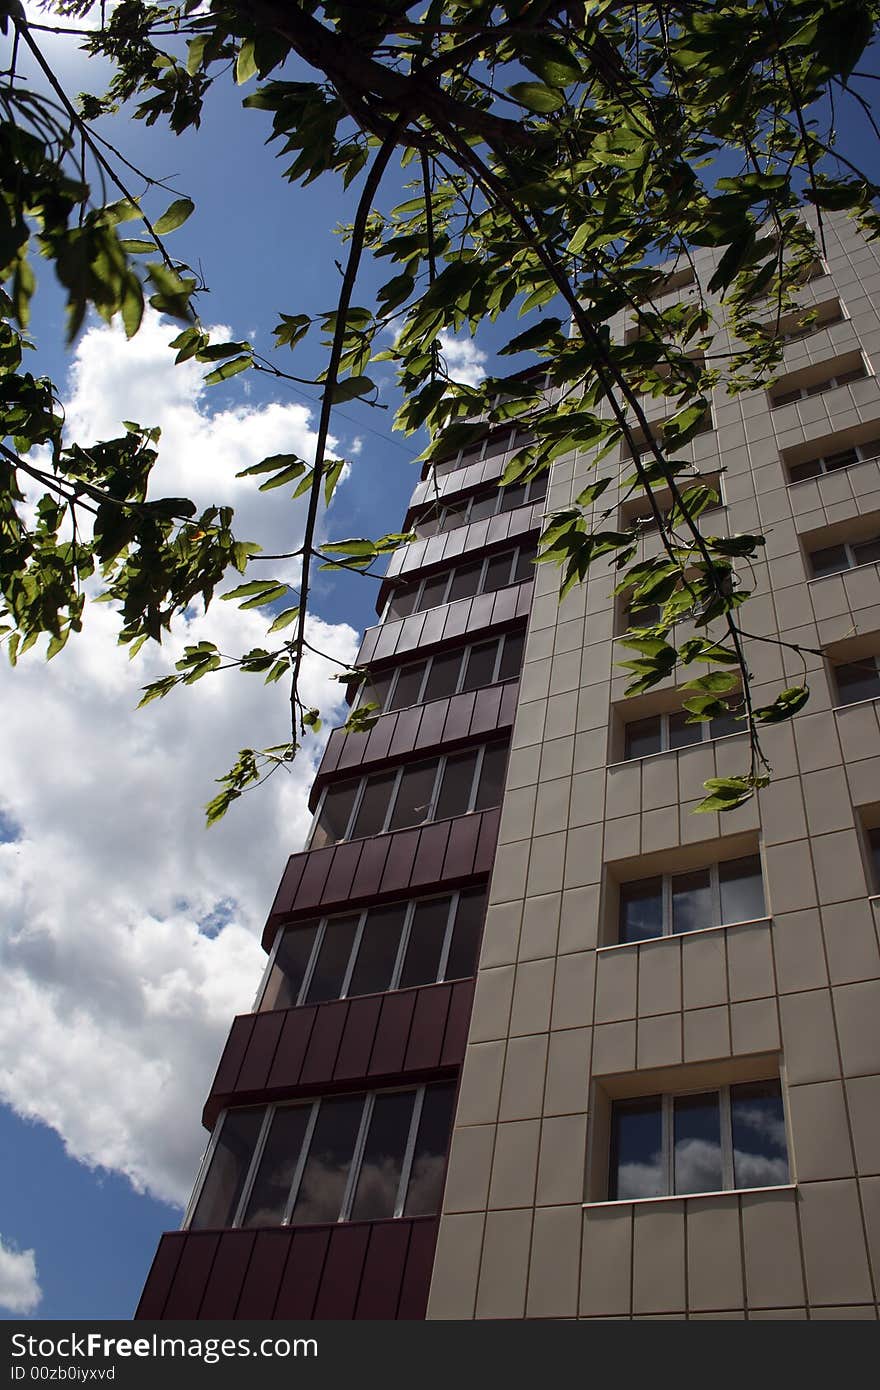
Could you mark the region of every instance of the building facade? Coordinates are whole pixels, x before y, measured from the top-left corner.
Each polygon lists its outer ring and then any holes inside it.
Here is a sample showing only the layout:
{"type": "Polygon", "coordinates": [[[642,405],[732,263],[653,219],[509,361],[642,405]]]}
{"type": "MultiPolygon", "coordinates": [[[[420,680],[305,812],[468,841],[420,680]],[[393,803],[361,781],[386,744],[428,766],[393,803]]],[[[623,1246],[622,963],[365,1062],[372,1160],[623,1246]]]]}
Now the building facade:
{"type": "MultiPolygon", "coordinates": [[[[138,1317],[471,1318],[876,1318],[880,1259],[880,510],[880,255],[842,219],[832,218],[801,300],[805,311],[782,320],[786,358],[772,390],[714,399],[711,419],[689,447],[696,469],[718,486],[719,503],[703,524],[717,534],[763,531],[768,544],[746,575],[749,657],[758,702],[807,676],[812,695],[804,714],[764,734],[774,780],[754,801],[727,815],[692,815],[706,778],[746,770],[746,738],[729,719],[688,726],[673,682],[626,700],[614,647],[629,618],[601,564],[559,605],[555,569],[531,564],[545,501],[540,490],[497,489],[516,432],[505,428],[419,483],[406,519],[423,537],[395,556],[380,595],[383,617],[360,647],[382,715],[368,734],[332,733],[315,783],[310,848],[290,859],[263,936],[271,962],[255,1011],[235,1020],[204,1112],[213,1136],[183,1229],[163,1236],[139,1306],[138,1317]],[[825,654],[803,656],[776,644],[778,637],[825,654]]],[[[588,455],[554,463],[546,507],[566,507],[596,474],[588,455]]],[[[658,308],[693,295],[711,276],[713,252],[697,252],[693,265],[672,267],[658,308]]],[[[598,466],[618,486],[633,466],[623,450],[598,466]]],[[[672,408],[646,397],[652,433],[672,408]]],[[[632,521],[632,503],[620,489],[619,521],[632,521]]],[[[731,349],[721,331],[709,351],[731,349]]],[[[621,319],[615,337],[638,331],[621,319]]]]}

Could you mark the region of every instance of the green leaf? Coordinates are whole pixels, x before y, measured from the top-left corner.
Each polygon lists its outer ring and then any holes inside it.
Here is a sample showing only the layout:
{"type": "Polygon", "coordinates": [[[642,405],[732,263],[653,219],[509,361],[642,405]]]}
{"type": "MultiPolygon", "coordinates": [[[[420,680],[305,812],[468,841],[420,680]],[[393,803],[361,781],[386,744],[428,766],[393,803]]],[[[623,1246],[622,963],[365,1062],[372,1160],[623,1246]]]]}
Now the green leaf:
{"type": "Polygon", "coordinates": [[[725,672],[709,672],[696,679],[686,682],[682,685],[682,689],[691,689],[709,692],[722,693],[730,690],[737,684],[737,677],[733,672],[727,671],[725,672]]]}
{"type": "Polygon", "coordinates": [[[188,197],[183,197],[173,201],[166,210],[153,225],[155,232],[159,235],[165,235],[177,229],[191,216],[195,209],[195,203],[188,197]]]}
{"type": "Polygon", "coordinates": [[[518,55],[522,64],[551,86],[563,87],[582,79],[583,73],[578,59],[561,40],[537,33],[518,36],[518,55]]]}
{"type": "Polygon", "coordinates": [[[375,383],[367,376],[354,376],[337,382],[333,391],[332,400],[333,404],[339,404],[359,397],[363,397],[377,390],[375,383]]]}
{"type": "Polygon", "coordinates": [[[218,367],[205,376],[204,381],[206,385],[218,384],[253,366],[253,358],[251,354],[246,354],[224,362],[218,367]]]}
{"type": "Polygon", "coordinates": [[[754,795],[755,790],[769,783],[769,776],[732,776],[731,777],[707,779],[703,786],[709,795],[694,808],[695,813],[716,812],[723,812],[735,809],[744,804],[754,795]]]}
{"type": "Polygon", "coordinates": [[[564,98],[558,90],[538,83],[530,82],[518,82],[507,89],[509,95],[516,101],[531,111],[542,114],[548,114],[557,110],[564,105],[564,98]]]}
{"type": "Polygon", "coordinates": [[[271,633],[282,630],[298,619],[300,612],[300,607],[296,606],[287,609],[281,612],[275,619],[267,631],[271,633]]]}
{"type": "Polygon", "coordinates": [[[787,688],[781,692],[771,704],[757,708],[752,712],[756,721],[766,724],[772,724],[779,723],[791,718],[805,705],[809,698],[809,686],[787,688]]]}
{"type": "Polygon", "coordinates": [[[243,42],[236,57],[235,68],[235,81],[237,85],[242,85],[258,74],[258,69],[254,54],[254,40],[248,39],[243,42]]]}

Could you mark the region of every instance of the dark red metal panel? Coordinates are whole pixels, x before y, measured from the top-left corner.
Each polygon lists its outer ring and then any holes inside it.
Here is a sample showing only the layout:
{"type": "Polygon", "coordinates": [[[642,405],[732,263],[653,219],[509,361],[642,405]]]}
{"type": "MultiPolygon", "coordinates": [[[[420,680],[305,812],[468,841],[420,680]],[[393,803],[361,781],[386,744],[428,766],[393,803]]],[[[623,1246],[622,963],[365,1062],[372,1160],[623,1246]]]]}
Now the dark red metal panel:
{"type": "Polygon", "coordinates": [[[186,1235],[181,1231],[162,1235],[139,1302],[134,1315],[135,1319],[155,1320],[161,1318],[186,1240],[186,1235]]]}
{"type": "MultiPolygon", "coordinates": [[[[354,731],[345,735],[343,746],[340,751],[336,771],[357,766],[362,760],[369,736],[369,731],[354,731]]],[[[319,769],[319,776],[323,769],[319,769]]]]}
{"type": "Polygon", "coordinates": [[[347,741],[346,732],[340,728],[334,728],[329,737],[318,770],[318,776],[325,775],[333,772],[339,764],[340,756],[347,741]]]}
{"type": "Polygon", "coordinates": [[[435,644],[443,638],[449,613],[456,608],[467,608],[466,604],[459,603],[449,606],[441,606],[428,610],[424,615],[424,620],[418,640],[418,644],[423,647],[435,644]]]}
{"type": "Polygon", "coordinates": [[[396,715],[390,715],[379,719],[369,733],[367,744],[362,758],[365,763],[377,762],[387,758],[397,721],[396,715]]]}
{"type": "Polygon", "coordinates": [[[427,826],[422,829],[414,862],[410,875],[410,887],[415,887],[436,884],[440,879],[452,821],[440,821],[427,826]]]}
{"type": "Polygon", "coordinates": [[[357,659],[358,664],[363,664],[369,662],[373,656],[378,639],[380,629],[378,625],[366,630],[358,652],[357,659]]]}
{"type": "Polygon", "coordinates": [[[244,1279],[234,1316],[238,1319],[267,1320],[272,1318],[279,1293],[279,1288],[291,1248],[293,1234],[290,1228],[261,1230],[257,1232],[254,1246],[244,1279]]]}
{"type": "Polygon", "coordinates": [[[494,593],[494,599],[492,611],[492,623],[497,624],[510,621],[516,616],[517,610],[516,606],[518,589],[516,585],[507,587],[494,593]]]}
{"type": "Polygon", "coordinates": [[[473,999],[474,981],[470,979],[457,982],[453,985],[452,996],[448,1013],[441,1057],[441,1065],[460,1065],[464,1058],[473,999]]]}
{"type": "Polygon", "coordinates": [[[492,593],[477,596],[473,601],[467,628],[468,633],[474,635],[481,632],[490,625],[494,603],[494,597],[492,593]]]}
{"type": "Polygon", "coordinates": [[[388,756],[395,758],[410,752],[417,746],[424,746],[417,743],[418,734],[424,707],[416,706],[400,712],[396,717],[396,724],[388,750],[388,756]]]}
{"type": "Polygon", "coordinates": [[[516,605],[516,615],[519,617],[527,617],[530,612],[532,602],[533,590],[533,577],[516,586],[517,590],[516,605]]]}
{"type": "Polygon", "coordinates": [[[399,629],[397,621],[380,626],[374,654],[376,660],[388,658],[394,654],[399,636],[399,629]]]}
{"type": "Polygon", "coordinates": [[[415,1003],[416,990],[408,990],[384,996],[378,1027],[370,1059],[369,1073],[371,1077],[397,1074],[402,1070],[415,1003]]]}
{"type": "Polygon", "coordinates": [[[374,995],[351,1000],[333,1075],[335,1081],[361,1078],[367,1075],[368,1065],[378,1023],[382,997],[374,995]]]}
{"type": "Polygon", "coordinates": [[[300,1076],[300,1085],[323,1083],[332,1077],[349,1006],[348,1001],[342,1000],[319,1005],[300,1076]]]}
{"type": "Polygon", "coordinates": [[[297,1085],[317,1012],[317,1006],[303,1006],[286,1011],[283,1027],[268,1080],[268,1085],[271,1089],[297,1085]]]}
{"type": "Polygon", "coordinates": [[[490,809],[481,813],[481,822],[476,854],[474,862],[474,873],[481,874],[489,874],[493,866],[500,820],[500,807],[490,809]]]}
{"type": "Polygon", "coordinates": [[[470,724],[476,696],[474,691],[470,691],[452,697],[449,701],[441,737],[442,742],[447,743],[466,738],[470,732],[470,724]]]}
{"type": "Polygon", "coordinates": [[[189,1232],[171,1286],[163,1314],[166,1319],[190,1320],[197,1318],[221,1236],[214,1232],[189,1232]]]}
{"type": "Polygon", "coordinates": [[[223,1093],[230,1092],[234,1089],[237,1076],[246,1055],[255,1019],[254,1015],[237,1016],[234,1021],[215,1076],[211,1088],[211,1092],[223,1093]]]}
{"type": "Polygon", "coordinates": [[[428,614],[424,612],[412,615],[399,625],[400,629],[395,647],[395,655],[399,656],[414,649],[420,644],[422,631],[428,614]]]}
{"type": "Polygon", "coordinates": [[[498,721],[499,727],[509,727],[513,723],[518,699],[519,687],[519,682],[515,680],[507,683],[503,686],[498,721]]]}
{"type": "Polygon", "coordinates": [[[421,1320],[425,1318],[438,1228],[438,1217],[413,1222],[397,1315],[398,1320],[421,1320]]]}
{"type": "Polygon", "coordinates": [[[270,911],[270,917],[277,913],[289,910],[305,868],[307,855],[303,854],[296,854],[289,858],[285,870],[270,911]]]}
{"type": "Polygon", "coordinates": [[[370,1231],[369,1224],[341,1225],[333,1229],[313,1315],[316,1320],[349,1320],[353,1318],[370,1231]]]}
{"type": "Polygon", "coordinates": [[[419,988],[403,1068],[408,1071],[419,1071],[437,1067],[440,1063],[446,1022],[453,987],[447,983],[419,988]]]}
{"type": "Polygon", "coordinates": [[[300,1228],[293,1231],[290,1251],[275,1306],[274,1317],[278,1319],[311,1319],[322,1276],[330,1235],[330,1229],[323,1227],[309,1229],[300,1228]]]}
{"type": "Polygon", "coordinates": [[[307,852],[307,863],[292,906],[298,911],[318,905],[321,901],[324,888],[333,861],[333,846],[307,852]]]}
{"type": "Polygon", "coordinates": [[[475,813],[457,818],[453,821],[443,867],[443,878],[463,878],[472,874],[482,817],[475,813]]]}
{"type": "Polygon", "coordinates": [[[419,829],[395,832],[380,884],[380,891],[386,893],[408,885],[418,843],[419,829]]]}
{"type": "Polygon", "coordinates": [[[256,1015],[253,1029],[247,1051],[236,1081],[236,1090],[241,1091],[261,1090],[266,1086],[285,1018],[285,1012],[279,1010],[256,1015]]]}
{"type": "Polygon", "coordinates": [[[471,724],[471,735],[490,733],[498,728],[502,689],[499,684],[482,688],[477,692],[474,712],[471,724]]]}
{"type": "Polygon", "coordinates": [[[443,700],[431,703],[425,707],[419,731],[419,749],[425,749],[436,746],[440,743],[446,716],[447,701],[443,700]]]}
{"type": "Polygon", "coordinates": [[[199,1319],[230,1319],[234,1317],[255,1241],[255,1232],[243,1230],[229,1230],[221,1235],[218,1249],[211,1270],[199,1312],[199,1319]]]}
{"type": "Polygon", "coordinates": [[[366,842],[361,840],[336,845],[331,867],[322,896],[322,901],[325,906],[334,903],[345,903],[350,899],[352,886],[360,858],[366,842]]]}
{"type": "Polygon", "coordinates": [[[358,1320],[395,1320],[404,1271],[410,1236],[411,1223],[405,1220],[373,1223],[354,1316],[358,1320]]]}
{"type": "Polygon", "coordinates": [[[445,614],[445,619],[442,630],[442,637],[444,641],[448,641],[471,630],[470,616],[474,600],[461,600],[448,605],[445,609],[439,610],[445,614]]]}
{"type": "Polygon", "coordinates": [[[364,840],[361,855],[351,888],[352,899],[358,899],[372,895],[378,892],[387,859],[393,840],[393,836],[386,835],[364,840]]]}
{"type": "Polygon", "coordinates": [[[509,534],[511,513],[500,513],[491,518],[487,539],[487,544],[496,544],[505,540],[509,534]]]}

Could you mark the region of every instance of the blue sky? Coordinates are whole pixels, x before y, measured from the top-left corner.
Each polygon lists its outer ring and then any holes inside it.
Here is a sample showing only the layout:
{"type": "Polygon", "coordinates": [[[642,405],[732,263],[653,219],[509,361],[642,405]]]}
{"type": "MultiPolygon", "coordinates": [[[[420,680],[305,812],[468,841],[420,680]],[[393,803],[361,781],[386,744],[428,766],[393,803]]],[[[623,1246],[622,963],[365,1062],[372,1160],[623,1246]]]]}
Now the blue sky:
{"type": "MultiPolygon", "coordinates": [[[[249,1009],[263,959],[255,941],[288,853],[299,847],[309,820],[304,802],[319,748],[308,746],[296,773],[235,808],[219,830],[205,834],[200,809],[242,742],[269,742],[285,699],[236,677],[133,715],[139,685],[161,673],[161,653],[130,672],[105,609],[90,616],[86,634],[48,668],[36,656],[0,678],[8,746],[0,795],[0,961],[4,967],[6,1025],[0,1016],[0,1159],[0,1294],[7,1255],[27,1284],[27,1251],[41,1295],[31,1314],[38,1319],[131,1316],[161,1230],[175,1227],[205,1139],[197,1118],[233,1014],[249,1009]]],[[[241,93],[227,85],[210,98],[202,130],[176,139],[134,121],[106,127],[128,157],[195,198],[198,211],[173,240],[174,252],[200,266],[211,292],[202,302],[202,316],[270,353],[276,315],[331,308],[338,284],[336,224],[351,215],[352,203],[327,176],[303,191],[282,181],[263,113],[240,112],[241,93]]],[[[40,347],[36,366],[64,384],[74,426],[101,431],[138,408],[142,423],[163,422],[168,485],[210,486],[212,464],[229,481],[234,467],[287,446],[306,447],[315,414],[302,391],[251,373],[204,394],[192,369],[171,380],[162,346],[177,330],[150,323],[130,350],[107,330],[91,327],[71,355],[63,352],[61,300],[48,282],[38,293],[33,330],[40,347]]],[[[417,447],[391,431],[395,393],[387,387],[381,412],[354,403],[335,413],[333,429],[342,453],[358,449],[327,521],[333,536],[376,535],[397,527],[418,475],[409,462],[417,447]]],[[[345,660],[353,654],[357,631],[375,620],[372,581],[323,579],[314,597],[328,648],[345,660]]],[[[255,620],[221,604],[212,630],[233,641],[260,640],[255,620]]],[[[281,506],[269,527],[278,539],[295,538],[302,512],[281,506]]],[[[92,67],[64,59],[72,90],[95,84],[92,67]]],[[[280,361],[302,376],[319,368],[320,358],[307,352],[280,361]]],[[[489,330],[480,343],[489,369],[516,365],[490,356],[495,337],[489,330]]],[[[316,699],[329,697],[328,671],[316,668],[311,677],[316,699]]],[[[386,277],[367,265],[360,302],[386,277]]],[[[852,118],[861,158],[876,158],[862,143],[863,121],[852,118]]],[[[249,520],[253,498],[240,489],[242,516],[249,520]]]]}

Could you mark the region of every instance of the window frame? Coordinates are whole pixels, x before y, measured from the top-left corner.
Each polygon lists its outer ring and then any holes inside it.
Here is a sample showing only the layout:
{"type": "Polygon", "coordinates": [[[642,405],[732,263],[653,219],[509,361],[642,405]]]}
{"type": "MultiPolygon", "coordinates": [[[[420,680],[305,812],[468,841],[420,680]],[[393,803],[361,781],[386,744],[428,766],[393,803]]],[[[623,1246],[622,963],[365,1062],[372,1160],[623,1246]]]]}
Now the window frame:
{"type": "Polygon", "coordinates": [[[481,556],[469,557],[465,554],[458,558],[460,563],[452,565],[448,570],[435,571],[420,578],[415,589],[414,607],[406,615],[397,615],[391,612],[391,606],[397,593],[406,586],[406,582],[393,588],[383,609],[380,620],[383,624],[387,621],[402,621],[421,612],[427,612],[453,601],[449,596],[457,571],[469,565],[479,562],[481,567],[476,589],[471,599],[481,596],[485,592],[484,588],[489,562],[509,553],[511,557],[507,583],[498,587],[500,589],[528,581],[533,575],[517,580],[515,576],[521,552],[532,549],[537,553],[537,541],[530,543],[522,541],[507,552],[505,547],[481,556]],[[445,573],[446,577],[443,596],[437,603],[425,608],[419,606],[426,585],[436,580],[445,573]]]}
{"type": "Polygon", "coordinates": [[[455,501],[444,502],[442,498],[432,502],[412,525],[419,539],[428,540],[437,535],[444,535],[472,523],[470,518],[474,503],[489,497],[496,497],[495,510],[479,520],[487,520],[506,511],[511,512],[545,501],[549,480],[549,471],[545,470],[542,474],[526,483],[526,497],[517,507],[503,508],[502,504],[505,493],[510,493],[508,488],[499,486],[490,491],[474,493],[464,499],[464,511],[457,510],[455,501]],[[439,506],[436,530],[422,534],[418,531],[421,522],[431,516],[431,508],[439,506]],[[543,484],[543,490],[535,496],[531,495],[534,484],[543,484]],[[455,524],[446,524],[447,513],[451,514],[455,524]]]}
{"type": "Polygon", "coordinates": [[[836,698],[835,709],[848,707],[877,700],[880,696],[880,655],[871,653],[863,657],[858,657],[848,661],[831,662],[834,691],[836,698]],[[858,665],[866,665],[873,661],[878,683],[877,694],[862,697],[848,701],[842,699],[840,686],[838,682],[838,670],[843,667],[858,665]]]}
{"type": "Polygon", "coordinates": [[[618,883],[617,926],[617,941],[606,944],[613,946],[637,946],[645,942],[677,937],[687,937],[702,931],[717,930],[749,923],[769,920],[763,861],[759,849],[747,854],[738,854],[729,858],[661,874],[649,874],[636,879],[629,879],[618,883]],[[721,894],[720,869],[722,865],[734,864],[747,859],[757,860],[763,899],[764,913],[758,917],[723,920],[721,910],[721,894]],[[662,931],[655,936],[639,938],[631,941],[624,940],[622,934],[623,928],[621,890],[632,884],[647,882],[657,878],[661,879],[661,899],[662,931]],[[702,873],[709,870],[709,886],[712,908],[711,915],[714,920],[704,926],[681,932],[674,932],[674,906],[673,879],[696,873],[702,873]]]}
{"type": "Polygon", "coordinates": [[[762,324],[761,329],[762,334],[771,341],[778,339],[785,344],[801,340],[849,319],[845,304],[838,296],[818,304],[800,306],[780,318],[777,332],[775,320],[762,324]],[[817,318],[814,322],[794,328],[786,328],[785,323],[794,323],[798,317],[809,313],[814,309],[818,312],[826,311],[826,318],[817,318]]]}
{"type": "Polygon", "coordinates": [[[610,1098],[608,1131],[607,1170],[605,1193],[610,1194],[614,1180],[614,1108],[619,1103],[659,1100],[661,1108],[661,1152],[666,1191],[651,1196],[639,1197],[620,1197],[607,1195],[603,1202],[587,1205],[626,1204],[644,1201],[658,1201],[705,1197],[735,1192],[764,1191],[783,1186],[793,1186],[793,1179],[786,1089],[778,1073],[763,1078],[687,1087],[640,1096],[610,1098]],[[785,1184],[768,1184],[762,1187],[737,1187],[735,1179],[731,1093],[741,1086],[774,1083],[778,1084],[785,1132],[785,1154],[788,1176],[785,1184]],[[674,1104],[677,1099],[714,1093],[718,1098],[721,1150],[722,1186],[711,1191],[679,1192],[675,1190],[675,1163],[674,1104]]]}
{"type": "MultiPolygon", "coordinates": [[[[534,436],[528,431],[522,429],[512,422],[508,427],[508,442],[503,448],[487,452],[487,447],[501,437],[503,430],[490,431],[481,439],[459,450],[453,455],[445,459],[438,460],[429,466],[429,477],[432,469],[435,477],[445,476],[459,469],[478,463],[533,442],[534,436]]],[[[541,389],[546,389],[546,373],[545,382],[541,389]]]]}
{"type": "MultiPolygon", "coordinates": [[[[446,922],[436,978],[426,985],[447,982],[446,971],[457,921],[460,899],[473,891],[473,887],[460,889],[404,900],[405,912],[389,984],[380,993],[398,990],[412,931],[413,922],[419,908],[428,903],[449,900],[446,922]]],[[[315,937],[295,1002],[286,1008],[300,1007],[305,1004],[323,943],[330,925],[336,919],[358,916],[358,922],[339,994],[321,1003],[353,998],[366,998],[370,995],[350,995],[349,991],[369,913],[378,907],[394,907],[402,904],[392,902],[365,906],[358,912],[338,912],[321,915],[317,920],[315,937]]],[[[280,947],[286,932],[305,926],[316,918],[308,918],[301,922],[282,925],[277,930],[252,1012],[271,1012],[275,1008],[263,1010],[262,1006],[280,947]]],[[[487,891],[484,885],[484,917],[487,891]]],[[[455,980],[469,977],[454,976],[455,980]]]]}
{"type": "Polygon", "coordinates": [[[334,1222],[301,1223],[305,1225],[327,1225],[348,1222],[356,1193],[376,1098],[394,1094],[413,1094],[414,1099],[392,1217],[378,1219],[400,1219],[404,1213],[426,1090],[433,1086],[451,1085],[448,1080],[346,1093],[332,1093],[302,1100],[267,1102],[262,1106],[224,1107],[214,1125],[181,1226],[181,1230],[190,1230],[227,1117],[233,1110],[263,1108],[264,1114],[230,1227],[204,1229],[238,1229],[249,1230],[290,1228],[292,1216],[300,1190],[321,1106],[324,1100],[334,1100],[349,1094],[362,1097],[362,1110],[338,1217],[334,1222]],[[282,1219],[278,1224],[269,1226],[245,1226],[243,1222],[256,1180],[275,1113],[282,1109],[309,1107],[310,1111],[290,1185],[282,1219]]]}
{"type": "Polygon", "coordinates": [[[849,444],[817,457],[802,459],[795,463],[786,463],[785,468],[788,475],[787,487],[796,486],[803,482],[814,481],[820,477],[839,472],[869,461],[880,459],[880,438],[866,441],[866,445],[859,443],[849,444]],[[819,464],[818,472],[802,478],[792,479],[791,474],[792,470],[811,464],[819,464]],[[828,468],[827,460],[845,452],[853,452],[857,456],[849,462],[828,468]],[[874,445],[874,452],[867,452],[867,445],[874,445]]]}
{"type": "MultiPolygon", "coordinates": [[[[525,640],[525,629],[519,628],[500,634],[495,638],[483,638],[471,641],[459,648],[447,648],[425,657],[397,665],[393,669],[386,699],[386,708],[379,710],[379,715],[397,712],[430,702],[425,698],[435,660],[457,650],[460,654],[459,667],[455,688],[449,696],[436,698],[449,698],[462,692],[467,670],[468,659],[470,651],[494,639],[497,644],[492,680],[484,686],[471,687],[475,690],[484,689],[495,684],[504,684],[519,679],[519,674],[501,679],[500,672],[508,639],[519,637],[525,640]],[[426,664],[419,686],[417,698],[409,704],[391,708],[402,672],[420,664],[420,660],[426,664]]],[[[362,687],[365,694],[369,688],[369,679],[362,687]]]]}
{"type": "Polygon", "coordinates": [[[638,719],[628,721],[623,725],[624,739],[622,762],[639,761],[644,758],[658,755],[716,741],[721,738],[735,736],[746,731],[746,726],[723,734],[711,734],[711,726],[714,720],[702,720],[689,726],[700,730],[700,738],[690,743],[674,745],[669,742],[669,721],[675,715],[689,713],[683,709],[666,711],[656,715],[646,715],[638,719]],[[649,719],[660,719],[660,737],[661,747],[653,753],[634,755],[627,753],[627,732],[632,725],[644,722],[649,719]]]}
{"type": "Polygon", "coordinates": [[[773,387],[768,392],[770,409],[775,410],[853,383],[855,381],[869,379],[872,375],[863,354],[860,353],[860,368],[854,367],[797,387],[782,392],[777,396],[773,387]]]}
{"type": "MultiPolygon", "coordinates": [[[[402,779],[406,772],[422,763],[437,762],[433,785],[428,804],[428,812],[423,820],[414,822],[412,826],[399,826],[398,831],[434,823],[434,815],[442,787],[444,773],[449,762],[463,753],[476,752],[475,764],[467,801],[467,809],[459,814],[473,814],[487,749],[502,744],[509,750],[509,740],[493,739],[477,744],[472,744],[448,753],[436,754],[432,757],[412,759],[393,768],[387,768],[359,775],[357,788],[344,834],[321,848],[352,842],[351,832],[357,821],[368,783],[372,777],[382,777],[393,771],[395,780],[389,796],[381,827],[365,836],[357,836],[357,840],[366,839],[390,832],[390,824],[393,817],[402,779]]],[[[322,789],[305,849],[312,849],[328,791],[342,784],[348,778],[330,783],[322,789]]]]}
{"type": "Polygon", "coordinates": [[[855,553],[854,546],[874,543],[880,545],[880,533],[874,536],[868,536],[861,540],[852,541],[846,540],[819,547],[806,553],[812,571],[813,567],[813,557],[829,549],[843,548],[847,562],[842,569],[829,571],[824,574],[811,573],[810,582],[832,577],[866,566],[880,563],[880,558],[873,560],[859,560],[855,553]]]}

